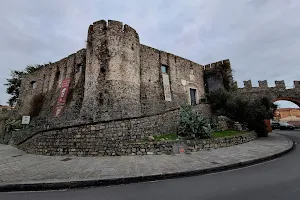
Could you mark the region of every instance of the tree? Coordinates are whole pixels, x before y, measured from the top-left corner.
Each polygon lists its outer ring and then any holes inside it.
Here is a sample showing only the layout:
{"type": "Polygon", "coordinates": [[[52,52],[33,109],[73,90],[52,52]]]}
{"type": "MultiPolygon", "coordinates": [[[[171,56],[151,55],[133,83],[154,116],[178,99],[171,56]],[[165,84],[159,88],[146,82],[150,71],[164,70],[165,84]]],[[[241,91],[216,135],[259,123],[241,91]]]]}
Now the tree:
{"type": "Polygon", "coordinates": [[[7,79],[7,83],[4,85],[8,87],[7,88],[6,92],[11,95],[11,96],[8,101],[8,104],[11,106],[15,106],[16,103],[19,97],[19,96],[21,81],[22,76],[26,73],[22,71],[12,70],[11,73],[11,78],[7,79]]]}
{"type": "Polygon", "coordinates": [[[245,126],[247,126],[249,130],[253,130],[257,132],[258,136],[267,136],[268,134],[264,120],[273,118],[273,114],[277,107],[277,105],[273,104],[269,98],[265,97],[252,97],[251,99],[247,98],[243,95],[236,91],[232,92],[227,91],[223,89],[221,89],[211,93],[209,96],[209,102],[210,100],[212,110],[215,115],[222,115],[228,117],[233,120],[239,122],[245,126]]]}
{"type": "Polygon", "coordinates": [[[7,88],[6,93],[10,95],[11,95],[7,103],[11,106],[15,106],[19,98],[19,97],[21,82],[22,77],[26,75],[34,72],[41,68],[42,67],[51,64],[51,62],[47,63],[49,64],[39,65],[28,65],[25,69],[24,71],[12,70],[10,76],[12,76],[8,79],[6,84],[3,85],[7,86],[7,88]]]}

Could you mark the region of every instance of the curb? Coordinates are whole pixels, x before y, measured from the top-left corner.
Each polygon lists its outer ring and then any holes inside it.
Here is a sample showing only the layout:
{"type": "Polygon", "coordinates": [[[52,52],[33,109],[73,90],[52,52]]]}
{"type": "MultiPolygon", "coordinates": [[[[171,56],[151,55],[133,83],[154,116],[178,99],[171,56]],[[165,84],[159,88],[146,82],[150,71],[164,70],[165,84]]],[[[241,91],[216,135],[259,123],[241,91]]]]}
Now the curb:
{"type": "Polygon", "coordinates": [[[295,142],[293,141],[293,145],[289,148],[279,153],[264,157],[247,161],[230,164],[228,165],[215,167],[207,169],[195,170],[191,171],[179,172],[164,174],[145,176],[123,178],[109,179],[95,180],[73,181],[67,181],[48,183],[14,184],[0,185],[0,192],[26,191],[31,191],[54,190],[69,189],[102,186],[116,185],[134,183],[152,181],[163,180],[184,177],[192,176],[197,175],[211,174],[212,173],[226,171],[256,164],[275,159],[284,155],[290,152],[295,149],[295,142]]]}

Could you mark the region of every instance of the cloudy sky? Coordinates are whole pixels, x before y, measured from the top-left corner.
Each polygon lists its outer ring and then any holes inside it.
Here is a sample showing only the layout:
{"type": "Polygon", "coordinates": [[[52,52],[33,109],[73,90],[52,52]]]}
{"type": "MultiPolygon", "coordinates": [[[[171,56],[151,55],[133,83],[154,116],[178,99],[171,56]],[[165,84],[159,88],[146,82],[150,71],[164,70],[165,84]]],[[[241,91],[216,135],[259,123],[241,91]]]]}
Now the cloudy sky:
{"type": "MultiPolygon", "coordinates": [[[[109,19],[121,21],[135,28],[138,32],[142,43],[189,59],[196,62],[203,64],[229,58],[234,70],[234,76],[240,87],[244,86],[241,81],[251,79],[253,86],[258,86],[257,81],[267,79],[270,86],[274,86],[274,80],[285,80],[288,87],[293,87],[293,80],[300,80],[300,0],[166,0],[154,0],[150,1],[134,0],[91,0],[87,1],[77,0],[1,0],[0,16],[0,103],[5,104],[8,98],[3,85],[8,77],[11,69],[23,69],[29,64],[39,64],[56,61],[84,47],[88,28],[90,24],[101,19],[109,19]]],[[[290,104],[280,104],[285,107],[290,104]]]]}

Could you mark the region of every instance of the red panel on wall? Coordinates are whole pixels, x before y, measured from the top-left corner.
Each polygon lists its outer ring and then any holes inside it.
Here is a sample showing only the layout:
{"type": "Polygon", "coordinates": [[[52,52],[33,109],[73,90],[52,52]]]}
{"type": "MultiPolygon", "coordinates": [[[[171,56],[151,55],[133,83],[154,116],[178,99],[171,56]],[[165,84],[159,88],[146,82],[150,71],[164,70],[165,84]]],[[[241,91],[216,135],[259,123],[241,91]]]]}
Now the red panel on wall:
{"type": "Polygon", "coordinates": [[[63,80],[61,86],[60,95],[59,95],[56,107],[54,109],[54,116],[56,117],[60,117],[62,114],[64,107],[65,104],[67,99],[68,91],[69,93],[70,78],[68,78],[63,80]]]}
{"type": "Polygon", "coordinates": [[[64,79],[62,82],[61,88],[60,95],[58,99],[58,103],[60,104],[64,104],[66,102],[67,96],[69,89],[70,79],[68,78],[69,79],[64,79]]]}

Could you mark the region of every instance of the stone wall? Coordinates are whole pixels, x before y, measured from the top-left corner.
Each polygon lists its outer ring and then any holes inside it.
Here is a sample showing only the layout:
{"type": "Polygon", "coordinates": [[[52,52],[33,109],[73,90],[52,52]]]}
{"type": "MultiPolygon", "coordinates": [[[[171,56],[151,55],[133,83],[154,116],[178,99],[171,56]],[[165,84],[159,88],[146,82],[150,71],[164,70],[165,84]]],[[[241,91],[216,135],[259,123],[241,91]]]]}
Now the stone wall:
{"type": "Polygon", "coordinates": [[[141,109],[140,102],[140,46],[139,37],[136,31],[128,25],[124,25],[120,22],[111,20],[106,21],[102,20],[90,25],[87,41],[87,56],[86,71],[85,94],[83,101],[81,113],[84,117],[93,120],[101,119],[102,120],[108,120],[141,116],[140,109],[141,109]]]}
{"type": "Polygon", "coordinates": [[[99,124],[91,126],[86,126],[78,128],[71,128],[62,130],[46,132],[19,146],[28,153],[50,155],[93,156],[114,156],[129,155],[164,154],[172,154],[174,151],[174,146],[184,146],[187,152],[205,150],[230,146],[244,143],[252,140],[256,138],[256,133],[253,132],[232,137],[218,138],[214,139],[196,140],[161,141],[156,141],[150,142],[145,140],[147,135],[152,132],[152,128],[156,129],[155,124],[151,123],[151,117],[148,121],[138,120],[134,120],[126,122],[118,122],[110,124],[99,124]],[[128,132],[133,126],[135,131],[128,132]],[[143,130],[146,125],[149,129],[143,130]],[[143,134],[137,133],[139,131],[143,131],[143,134]],[[113,129],[114,133],[108,130],[113,129]]]}
{"type": "Polygon", "coordinates": [[[258,81],[259,87],[253,87],[252,84],[251,80],[246,80],[248,81],[244,81],[244,87],[238,89],[239,92],[244,95],[249,99],[257,97],[266,97],[270,98],[273,102],[279,100],[285,100],[290,101],[300,106],[300,81],[294,81],[294,87],[292,88],[287,89],[285,86],[285,82],[283,81],[275,81],[275,87],[269,87],[267,81],[268,80],[258,81]]]}
{"type": "Polygon", "coordinates": [[[47,65],[32,73],[25,76],[22,80],[20,92],[20,98],[17,107],[18,112],[22,115],[29,115],[50,124],[54,117],[54,113],[60,91],[61,84],[63,79],[69,78],[71,79],[67,101],[66,105],[65,105],[63,114],[60,116],[62,120],[67,120],[76,119],[79,117],[84,91],[83,83],[85,82],[85,55],[87,50],[83,49],[57,62],[47,65]],[[38,109],[35,100],[42,101],[42,107],[38,109]],[[38,116],[32,116],[35,111],[38,116]],[[33,87],[33,83],[35,83],[35,87],[33,87]]]}
{"type": "Polygon", "coordinates": [[[228,89],[234,85],[234,83],[231,66],[230,62],[227,58],[227,60],[224,60],[204,65],[204,77],[206,85],[206,88],[207,92],[212,92],[221,88],[223,88],[228,89]]]}
{"type": "Polygon", "coordinates": [[[180,107],[184,103],[189,103],[189,89],[192,88],[196,89],[197,95],[196,93],[197,102],[199,102],[202,97],[205,97],[204,81],[203,76],[203,69],[202,65],[193,62],[175,55],[143,45],[141,45],[141,108],[143,114],[150,113],[157,113],[161,110],[168,110],[180,107]],[[168,68],[166,73],[169,77],[171,97],[171,101],[166,101],[164,94],[163,80],[161,68],[162,64],[168,68]]]}
{"type": "MultiPolygon", "coordinates": [[[[19,132],[14,132],[9,144],[14,145],[29,153],[33,153],[51,155],[63,155],[68,154],[73,151],[77,155],[90,155],[92,150],[93,154],[98,151],[97,155],[109,155],[106,153],[113,153],[117,155],[123,155],[120,151],[120,146],[142,141],[148,138],[148,136],[153,136],[168,133],[176,133],[179,117],[179,108],[157,115],[152,115],[144,117],[123,119],[122,120],[104,121],[95,123],[75,125],[64,127],[52,128],[36,131],[34,127],[30,130],[19,132]]],[[[210,109],[209,104],[199,104],[193,108],[201,111],[202,116],[210,117],[210,109]]]]}

